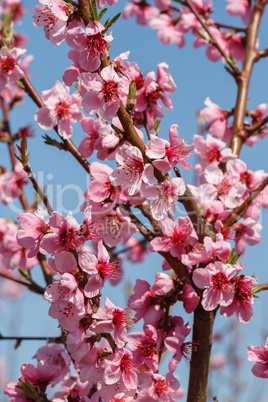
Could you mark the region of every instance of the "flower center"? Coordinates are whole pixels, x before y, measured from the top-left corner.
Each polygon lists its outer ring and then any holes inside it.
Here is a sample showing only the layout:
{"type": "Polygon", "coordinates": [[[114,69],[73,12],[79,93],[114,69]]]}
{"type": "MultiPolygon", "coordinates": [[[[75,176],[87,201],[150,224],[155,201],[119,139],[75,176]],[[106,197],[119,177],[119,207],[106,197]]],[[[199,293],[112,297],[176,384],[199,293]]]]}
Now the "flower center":
{"type": "Polygon", "coordinates": [[[224,178],[223,181],[216,186],[219,195],[223,195],[228,193],[232,187],[232,185],[227,178],[224,178]]]}
{"type": "Polygon", "coordinates": [[[145,357],[149,357],[152,358],[156,353],[156,347],[157,345],[153,340],[149,339],[144,339],[140,345],[138,345],[139,352],[140,351],[145,357]]]}
{"type": "Polygon", "coordinates": [[[207,149],[205,152],[205,156],[208,161],[211,162],[216,161],[214,160],[219,161],[220,155],[220,151],[217,149],[207,149]]]}
{"type": "Polygon", "coordinates": [[[108,45],[106,41],[103,38],[101,33],[98,33],[94,35],[88,35],[87,38],[87,42],[85,46],[85,48],[88,50],[86,51],[98,53],[101,55],[103,51],[107,46],[108,45]]]}
{"type": "Polygon", "coordinates": [[[101,93],[105,99],[106,102],[110,101],[115,98],[118,98],[119,92],[119,86],[118,84],[119,83],[112,80],[110,81],[104,81],[101,93]]]}
{"type": "Polygon", "coordinates": [[[107,279],[107,278],[115,280],[119,278],[120,277],[119,266],[119,261],[116,261],[108,263],[99,261],[99,262],[97,265],[97,269],[99,274],[105,279],[107,279]]]}
{"type": "Polygon", "coordinates": [[[72,230],[67,231],[62,234],[61,235],[62,240],[64,243],[67,251],[71,250],[75,250],[81,246],[84,242],[84,240],[82,236],[79,232],[79,231],[71,229],[72,230]]]}
{"type": "Polygon", "coordinates": [[[70,116],[70,106],[69,102],[64,101],[60,101],[57,105],[55,109],[58,119],[61,120],[63,118],[70,116]]]}
{"type": "Polygon", "coordinates": [[[127,328],[125,329],[129,329],[132,325],[132,321],[131,310],[127,308],[123,310],[115,309],[113,312],[113,317],[112,321],[115,326],[123,326],[127,328]]]}
{"type": "Polygon", "coordinates": [[[1,60],[0,63],[0,70],[4,70],[7,74],[8,72],[13,70],[15,66],[15,62],[13,58],[11,56],[7,56],[7,57],[1,60]]]}
{"type": "Polygon", "coordinates": [[[161,98],[161,92],[162,92],[161,88],[158,87],[158,88],[148,93],[145,98],[146,98],[147,103],[150,104],[157,104],[158,99],[161,98]]]}
{"type": "Polygon", "coordinates": [[[163,379],[158,379],[154,384],[154,391],[158,397],[166,397],[167,395],[166,396],[169,386],[169,384],[163,379]]]}
{"type": "Polygon", "coordinates": [[[223,291],[229,286],[229,282],[227,278],[226,279],[226,275],[221,272],[216,273],[218,274],[213,275],[213,280],[212,278],[214,288],[218,288],[219,290],[223,291]]]}

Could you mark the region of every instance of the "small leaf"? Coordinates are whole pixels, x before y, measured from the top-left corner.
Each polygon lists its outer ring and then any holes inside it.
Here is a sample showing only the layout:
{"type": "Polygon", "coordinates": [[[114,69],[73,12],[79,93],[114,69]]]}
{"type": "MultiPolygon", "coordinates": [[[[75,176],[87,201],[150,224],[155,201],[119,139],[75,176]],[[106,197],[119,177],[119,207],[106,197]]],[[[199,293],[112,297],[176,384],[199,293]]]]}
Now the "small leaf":
{"type": "Polygon", "coordinates": [[[201,30],[197,30],[198,34],[204,39],[207,41],[209,41],[209,39],[206,34],[206,33],[201,30]]]}
{"type": "Polygon", "coordinates": [[[133,99],[134,99],[134,98],[136,94],[136,87],[134,83],[134,80],[132,80],[129,87],[128,100],[129,101],[133,99]]]}
{"type": "Polygon", "coordinates": [[[110,19],[107,20],[104,25],[106,29],[106,30],[112,26],[119,18],[121,14],[122,13],[118,13],[117,15],[110,20],[110,19]]]}
{"type": "Polygon", "coordinates": [[[29,271],[26,271],[24,270],[20,267],[18,267],[18,270],[23,277],[28,280],[32,279],[31,278],[29,271]]]}
{"type": "Polygon", "coordinates": [[[19,379],[20,385],[16,385],[16,388],[18,388],[22,390],[24,392],[19,396],[25,396],[29,398],[33,401],[40,402],[41,400],[41,398],[34,387],[32,385],[26,378],[25,381],[25,382],[19,379]]]}
{"type": "Polygon", "coordinates": [[[92,0],[88,2],[90,3],[89,4],[92,20],[96,20],[97,22],[98,18],[98,12],[97,7],[96,0],[92,0]]]}
{"type": "Polygon", "coordinates": [[[154,129],[154,134],[157,135],[160,127],[160,120],[156,120],[155,122],[154,129]]]}
{"type": "Polygon", "coordinates": [[[108,9],[108,8],[107,6],[106,8],[102,9],[99,14],[98,18],[99,22],[107,11],[108,9]]]}

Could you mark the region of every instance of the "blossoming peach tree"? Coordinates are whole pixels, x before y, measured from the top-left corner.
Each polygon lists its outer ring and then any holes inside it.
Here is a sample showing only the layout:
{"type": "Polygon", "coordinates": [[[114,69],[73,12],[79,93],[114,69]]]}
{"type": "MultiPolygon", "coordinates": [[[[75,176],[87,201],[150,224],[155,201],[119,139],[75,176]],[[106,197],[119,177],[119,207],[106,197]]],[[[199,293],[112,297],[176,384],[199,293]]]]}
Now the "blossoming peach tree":
{"type": "MultiPolygon", "coordinates": [[[[38,0],[32,13],[34,27],[43,28],[46,39],[57,48],[65,41],[70,64],[50,89],[44,88],[40,95],[30,81],[29,68],[31,57],[26,55],[25,38],[15,30],[25,11],[20,0],[2,0],[0,7],[0,95],[2,114],[0,129],[1,155],[8,150],[11,166],[0,166],[0,200],[5,206],[18,201],[22,209],[15,222],[4,217],[0,218],[0,283],[17,283],[40,295],[50,304],[49,315],[58,322],[61,334],[58,338],[50,339],[35,353],[36,364],[23,363],[19,380],[7,384],[4,393],[16,402],[37,401],[175,401],[186,393],[189,402],[206,400],[214,320],[234,316],[244,325],[252,319],[254,295],[268,288],[266,283],[258,283],[242,259],[248,248],[261,241],[259,217],[262,209],[268,207],[268,175],[262,170],[251,170],[239,155],[243,146],[252,146],[267,135],[267,104],[261,104],[254,110],[248,108],[249,85],[255,64],[268,56],[268,50],[259,46],[258,35],[267,0],[227,0],[226,11],[230,17],[241,17],[242,23],[237,26],[216,22],[212,19],[212,1],[198,0],[135,0],[127,2],[122,14],[125,19],[135,17],[139,25],[147,25],[157,31],[158,41],[183,47],[186,33],[191,32],[194,37],[194,47],[205,46],[207,59],[214,62],[221,60],[236,88],[236,93],[229,110],[224,110],[207,97],[198,119],[203,122],[201,133],[193,136],[192,144],[179,135],[178,120],[170,126],[168,136],[160,129],[165,109],[172,110],[170,95],[177,89],[166,62],[159,63],[155,71],[145,74],[135,62],[130,60],[128,51],[112,58],[113,36],[111,29],[121,16],[113,13],[113,0],[84,0],[38,0]],[[10,123],[11,113],[27,96],[37,107],[33,118],[42,129],[46,145],[69,152],[90,180],[88,187],[84,188],[83,219],[78,223],[71,211],[64,215],[52,207],[52,202],[38,181],[29,154],[32,132],[28,125],[13,134],[10,123]],[[153,284],[138,278],[125,306],[118,306],[105,295],[107,281],[117,286],[123,273],[125,257],[133,264],[138,264],[147,258],[148,252],[160,254],[153,284]],[[189,391],[183,391],[178,380],[182,357],[189,359],[189,391]],[[195,185],[186,184],[184,171],[194,168],[197,179],[195,185]],[[177,305],[194,319],[191,325],[173,311],[177,305]],[[46,283],[45,289],[32,278],[35,270],[42,270],[46,283]],[[85,138],[79,143],[75,133],[80,123],[85,138]],[[34,200],[25,190],[26,184],[35,190],[34,200]],[[164,370],[161,361],[168,360],[164,370]]],[[[264,346],[248,346],[248,359],[255,363],[251,371],[256,377],[268,378],[268,337],[264,346]]]]}

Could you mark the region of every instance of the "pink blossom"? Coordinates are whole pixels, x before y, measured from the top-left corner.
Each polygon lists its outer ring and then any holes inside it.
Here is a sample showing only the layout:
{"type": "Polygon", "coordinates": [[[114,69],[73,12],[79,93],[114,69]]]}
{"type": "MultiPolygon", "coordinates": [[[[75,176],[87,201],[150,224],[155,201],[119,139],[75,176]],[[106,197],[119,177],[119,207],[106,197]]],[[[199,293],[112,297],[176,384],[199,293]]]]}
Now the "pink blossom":
{"type": "Polygon", "coordinates": [[[165,44],[171,44],[175,42],[179,48],[183,47],[185,43],[185,40],[183,34],[179,28],[179,24],[176,24],[168,14],[159,14],[159,15],[149,21],[149,26],[153,29],[154,29],[158,30],[157,37],[159,42],[165,44]]]}
{"type": "Polygon", "coordinates": [[[45,105],[38,110],[34,117],[42,129],[49,130],[58,125],[58,131],[62,138],[67,139],[71,137],[73,133],[72,123],[79,121],[82,117],[82,113],[79,109],[81,105],[80,97],[77,94],[69,95],[69,88],[67,87],[59,81],[57,81],[53,88],[42,92],[42,98],[45,105]]]}
{"type": "Polygon", "coordinates": [[[228,4],[226,7],[226,11],[232,16],[240,16],[244,24],[248,25],[250,21],[251,17],[251,4],[249,0],[227,0],[228,4]]]}
{"type": "Polygon", "coordinates": [[[14,48],[10,50],[4,45],[0,50],[0,93],[2,92],[7,84],[13,84],[18,80],[24,78],[24,72],[18,64],[19,59],[26,53],[25,49],[14,48]]]}
{"type": "Polygon", "coordinates": [[[47,287],[45,292],[44,297],[48,302],[52,303],[49,310],[49,315],[53,318],[59,320],[60,324],[64,329],[68,330],[73,329],[73,326],[76,325],[85,314],[84,296],[80,290],[79,291],[78,285],[73,275],[65,272],[59,280],[54,280],[52,284],[47,287]]]}
{"type": "Polygon", "coordinates": [[[133,355],[134,362],[137,367],[141,367],[144,363],[150,370],[155,371],[158,369],[158,356],[157,356],[159,344],[157,333],[156,329],[151,325],[145,325],[143,332],[136,332],[128,334],[127,339],[128,345],[132,351],[133,355]]]}
{"type": "Polygon", "coordinates": [[[62,0],[37,0],[44,6],[36,6],[33,11],[34,25],[38,27],[43,26],[44,28],[46,38],[51,41],[55,45],[60,45],[65,38],[67,31],[67,24],[69,17],[73,14],[74,7],[71,3],[67,3],[62,0]]]}
{"type": "Polygon", "coordinates": [[[234,276],[236,275],[237,271],[236,267],[233,265],[227,264],[217,261],[213,265],[213,263],[208,264],[205,268],[198,268],[194,270],[193,275],[193,280],[196,286],[201,289],[204,289],[203,295],[202,302],[201,302],[205,310],[210,311],[214,310],[219,304],[224,307],[229,305],[232,303],[234,295],[234,287],[230,280],[234,276]]]}
{"type": "Polygon", "coordinates": [[[31,269],[34,265],[38,264],[36,257],[28,258],[27,257],[28,250],[20,246],[17,241],[18,226],[11,222],[7,222],[3,219],[0,218],[0,269],[13,269],[19,267],[24,270],[31,269]]]}
{"type": "Polygon", "coordinates": [[[179,217],[175,222],[169,218],[162,219],[161,224],[163,228],[165,233],[165,237],[156,237],[150,242],[149,247],[149,251],[162,251],[166,252],[170,250],[171,256],[181,258],[181,255],[187,253],[188,247],[190,248],[197,242],[197,238],[195,233],[194,233],[192,224],[189,217],[179,217]]]}
{"type": "Polygon", "coordinates": [[[115,71],[113,66],[109,65],[101,70],[100,75],[96,73],[82,73],[79,78],[81,86],[82,100],[82,104],[86,112],[92,115],[98,113],[100,113],[103,118],[111,121],[115,116],[119,107],[120,101],[120,91],[121,85],[119,77],[115,71]]]}
{"type": "Polygon", "coordinates": [[[232,224],[232,229],[235,233],[236,248],[236,252],[237,254],[241,253],[244,254],[246,245],[248,245],[252,246],[260,242],[261,238],[260,230],[262,229],[262,225],[249,217],[245,219],[240,223],[237,223],[233,225],[232,224]]]}
{"type": "Polygon", "coordinates": [[[73,216],[71,212],[69,212],[66,218],[62,215],[55,211],[53,211],[50,218],[49,223],[50,229],[51,227],[51,232],[45,235],[42,240],[42,244],[40,248],[40,252],[44,254],[55,254],[64,251],[75,250],[85,242],[80,232],[80,226],[73,216]]]}
{"type": "Polygon", "coordinates": [[[122,381],[126,389],[129,390],[136,389],[138,384],[137,369],[133,362],[133,357],[131,352],[126,349],[122,348],[120,349],[116,349],[116,351],[105,359],[104,362],[105,367],[103,379],[106,385],[114,385],[119,383],[122,381]]]}
{"type": "Polygon", "coordinates": [[[151,288],[152,292],[154,292],[157,296],[161,296],[165,295],[171,291],[174,287],[174,283],[172,278],[168,275],[164,273],[160,273],[160,272],[155,275],[155,281],[152,287],[151,288]]]}
{"type": "Polygon", "coordinates": [[[101,207],[97,212],[98,218],[97,224],[99,228],[99,233],[100,233],[105,244],[110,247],[113,247],[122,241],[127,241],[132,235],[138,231],[135,224],[131,222],[131,219],[126,211],[121,207],[117,207],[116,210],[112,209],[107,210],[107,216],[105,209],[103,212],[101,207]]]}
{"type": "Polygon", "coordinates": [[[149,186],[143,189],[143,196],[154,199],[151,206],[151,210],[153,218],[157,220],[161,220],[165,218],[165,217],[168,212],[173,215],[175,213],[178,196],[182,196],[185,192],[186,188],[184,180],[180,178],[172,178],[171,181],[167,180],[153,187],[149,186]]]}
{"type": "Polygon", "coordinates": [[[237,158],[236,155],[232,154],[231,149],[229,148],[222,149],[227,145],[222,141],[208,134],[206,140],[205,140],[203,136],[198,135],[194,135],[194,143],[195,151],[200,159],[199,160],[200,164],[196,168],[200,174],[208,164],[213,164],[217,165],[220,163],[225,163],[229,160],[237,158]]]}
{"type": "Polygon", "coordinates": [[[102,164],[98,162],[92,162],[91,167],[91,171],[92,179],[88,187],[88,188],[84,194],[85,199],[91,200],[95,202],[100,202],[104,201],[109,198],[113,201],[115,201],[119,203],[123,203],[127,201],[127,197],[119,186],[114,186],[111,181],[110,177],[113,171],[108,165],[102,164]]]}
{"type": "Polygon", "coordinates": [[[264,171],[263,170],[259,170],[253,171],[249,170],[246,163],[239,159],[231,160],[228,164],[228,171],[234,176],[232,177],[237,177],[240,182],[246,185],[247,189],[251,191],[256,189],[261,183],[264,179],[266,175],[264,171]]]}
{"type": "Polygon", "coordinates": [[[225,241],[221,233],[216,233],[216,241],[213,241],[209,236],[205,236],[203,244],[196,245],[191,252],[182,255],[182,261],[184,265],[191,266],[196,265],[200,263],[213,262],[217,258],[221,260],[226,260],[230,256],[231,250],[231,244],[225,241]]]}
{"type": "Polygon", "coordinates": [[[104,37],[102,33],[105,29],[99,21],[90,21],[85,29],[81,27],[75,27],[68,30],[66,37],[66,41],[69,46],[78,54],[78,63],[83,70],[93,72],[99,68],[101,61],[101,57],[104,51],[112,40],[114,38],[110,35],[105,36],[104,37]]]}
{"type": "Polygon", "coordinates": [[[130,310],[128,309],[123,309],[116,307],[106,296],[105,301],[105,306],[100,307],[97,312],[92,315],[94,322],[91,324],[90,329],[95,332],[106,332],[111,333],[113,330],[114,332],[113,336],[117,346],[122,347],[125,345],[127,335],[127,331],[130,327],[132,322],[130,310]]]}
{"type": "Polygon", "coordinates": [[[23,168],[22,164],[19,162],[17,162],[13,171],[6,170],[2,175],[0,173],[0,201],[5,205],[12,202],[18,200],[21,195],[21,187],[25,186],[27,183],[26,177],[27,175],[23,168]]]}
{"type": "Polygon", "coordinates": [[[25,248],[31,249],[29,253],[28,252],[28,257],[32,257],[36,255],[39,251],[40,243],[43,237],[47,232],[49,228],[48,222],[44,219],[48,212],[39,207],[34,213],[27,213],[19,214],[17,217],[20,223],[20,227],[17,234],[17,240],[19,244],[25,248]]]}
{"type": "Polygon", "coordinates": [[[189,314],[193,312],[197,306],[199,302],[200,298],[197,294],[193,287],[189,284],[185,284],[183,288],[182,298],[183,300],[183,305],[186,312],[187,313],[189,314]]]}
{"type": "MultiPolygon", "coordinates": [[[[71,358],[64,348],[62,344],[56,344],[48,343],[48,344],[38,349],[37,353],[33,356],[39,361],[45,361],[52,366],[59,367],[60,371],[60,375],[53,381],[54,385],[58,382],[63,380],[66,381],[70,376],[70,367],[71,358]]],[[[53,382],[52,385],[53,387],[53,382]]]]}
{"type": "Polygon", "coordinates": [[[146,241],[144,242],[132,237],[127,241],[125,245],[127,250],[126,254],[126,258],[130,261],[134,263],[136,263],[144,261],[147,255],[147,252],[146,241]]]}
{"type": "Polygon", "coordinates": [[[0,14],[7,15],[10,13],[12,13],[12,20],[18,22],[16,21],[20,20],[25,12],[25,8],[22,7],[21,0],[2,0],[0,7],[0,14]]]}
{"type": "Polygon", "coordinates": [[[235,313],[237,317],[240,322],[247,323],[252,318],[253,312],[253,308],[252,306],[254,302],[253,292],[253,288],[257,283],[255,279],[251,277],[243,275],[238,276],[233,279],[234,291],[234,299],[230,305],[221,307],[220,313],[221,315],[229,317],[235,313]]]}
{"type": "Polygon", "coordinates": [[[158,401],[177,402],[179,398],[183,395],[183,390],[179,389],[180,385],[178,380],[174,377],[172,373],[168,373],[166,376],[154,373],[151,377],[150,382],[139,394],[138,399],[139,402],[153,402],[158,401]]]}
{"type": "Polygon", "coordinates": [[[119,269],[118,262],[114,261],[110,263],[110,258],[109,254],[107,250],[103,245],[102,240],[98,244],[98,258],[93,254],[83,252],[79,254],[79,264],[82,270],[88,274],[88,280],[84,289],[84,292],[87,297],[92,298],[99,294],[100,290],[104,285],[104,281],[107,279],[114,279],[118,278],[119,273],[119,269]]]}
{"type": "Polygon", "coordinates": [[[172,326],[169,331],[164,341],[165,346],[170,352],[174,354],[169,364],[169,371],[173,373],[176,369],[178,364],[183,356],[187,360],[189,360],[189,356],[191,352],[192,343],[188,342],[184,342],[186,337],[187,337],[191,330],[190,326],[188,323],[184,325],[184,320],[180,317],[173,317],[171,321],[172,322],[172,326]]]}
{"type": "Polygon", "coordinates": [[[149,20],[158,15],[158,10],[145,2],[139,1],[140,0],[136,0],[132,1],[129,1],[123,11],[123,17],[127,19],[136,16],[136,20],[137,24],[144,25],[148,24],[149,20]]]}
{"type": "Polygon", "coordinates": [[[130,296],[128,300],[128,304],[129,308],[130,308],[136,312],[133,322],[138,322],[142,317],[146,323],[153,325],[160,320],[163,315],[163,310],[157,306],[156,306],[154,302],[156,298],[156,296],[152,291],[150,286],[148,282],[143,280],[137,279],[134,289],[134,293],[130,296]]]}
{"type": "Polygon", "coordinates": [[[262,378],[268,378],[268,338],[267,336],[266,341],[264,346],[248,346],[247,348],[248,356],[248,360],[253,362],[257,364],[253,365],[252,372],[255,376],[262,378]]]}
{"type": "Polygon", "coordinates": [[[87,117],[83,116],[81,120],[81,124],[82,130],[88,135],[82,141],[79,146],[79,151],[87,158],[91,156],[95,148],[95,143],[96,141],[99,137],[98,131],[100,127],[102,127],[104,123],[103,123],[101,119],[95,120],[95,119],[91,117],[87,117]]]}
{"type": "Polygon", "coordinates": [[[237,177],[228,171],[228,164],[233,161],[229,160],[226,165],[226,173],[223,173],[221,169],[218,166],[211,164],[206,167],[204,171],[204,175],[206,180],[209,184],[213,184],[218,194],[218,198],[222,201],[227,208],[234,208],[241,204],[242,198],[247,190],[245,184],[240,182],[237,177]]]}
{"type": "Polygon", "coordinates": [[[211,135],[216,138],[223,140],[225,135],[227,124],[227,120],[228,114],[224,111],[216,104],[211,101],[207,96],[204,103],[207,107],[205,109],[201,110],[200,115],[208,122],[209,126],[209,130],[211,135]]]}
{"type": "Polygon", "coordinates": [[[130,196],[135,194],[140,191],[143,182],[153,185],[155,181],[154,177],[153,168],[151,164],[145,164],[142,153],[137,147],[133,146],[124,145],[119,148],[116,154],[116,160],[119,166],[111,174],[110,178],[113,185],[118,186],[122,185],[122,188],[127,190],[130,196]]]}
{"type": "Polygon", "coordinates": [[[147,148],[146,153],[149,157],[156,160],[153,161],[153,165],[163,173],[161,174],[166,174],[170,169],[174,167],[179,163],[183,168],[187,169],[191,169],[192,167],[190,163],[185,160],[191,158],[191,152],[195,147],[192,145],[187,145],[183,139],[178,137],[178,126],[174,124],[170,128],[169,133],[170,143],[163,139],[157,137],[153,137],[147,144],[147,148]]]}

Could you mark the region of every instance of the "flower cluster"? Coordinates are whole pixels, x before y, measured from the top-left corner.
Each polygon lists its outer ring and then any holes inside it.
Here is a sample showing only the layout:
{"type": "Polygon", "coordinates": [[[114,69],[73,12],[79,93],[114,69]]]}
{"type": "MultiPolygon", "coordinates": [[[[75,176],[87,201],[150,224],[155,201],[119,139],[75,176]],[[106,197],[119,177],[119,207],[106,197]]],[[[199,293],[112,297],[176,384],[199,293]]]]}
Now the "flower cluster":
{"type": "MultiPolygon", "coordinates": [[[[0,268],[2,276],[18,267],[25,280],[16,279],[42,294],[49,305],[49,316],[58,321],[62,334],[58,343],[48,343],[36,352],[37,365],[23,363],[18,382],[9,383],[4,392],[15,402],[43,399],[57,385],[63,387],[52,396],[52,402],[69,401],[175,401],[184,394],[175,373],[182,358],[189,360],[192,351],[200,346],[196,339],[186,340],[192,329],[180,315],[172,315],[172,307],[181,302],[186,313],[214,311],[225,317],[236,315],[239,322],[246,323],[252,318],[254,294],[258,291],[256,279],[245,274],[244,266],[237,261],[249,247],[261,241],[260,208],[268,208],[267,188],[258,189],[268,175],[262,170],[251,170],[231,146],[233,109],[223,110],[208,98],[200,115],[208,135],[195,135],[192,144],[179,135],[178,124],[172,124],[166,137],[159,128],[159,118],[164,117],[164,109],[173,110],[170,95],[177,89],[166,62],[159,63],[156,72],[150,71],[145,76],[137,64],[128,60],[129,52],[122,53],[112,60],[108,53],[114,37],[107,31],[117,18],[100,23],[105,13],[105,0],[91,1],[89,22],[85,24],[80,2],[60,0],[39,0],[33,12],[34,25],[44,28],[46,38],[58,47],[64,40],[69,48],[68,58],[73,64],[64,71],[63,82],[58,81],[36,101],[39,107],[33,118],[44,131],[54,129],[60,137],[61,143],[46,136],[46,142],[71,152],[90,175],[90,181],[83,194],[84,201],[80,208],[85,217],[80,225],[71,212],[65,216],[51,208],[29,169],[25,138],[31,135],[26,127],[12,137],[6,121],[0,124],[0,137],[10,144],[22,137],[19,162],[15,162],[11,151],[12,170],[0,166],[0,201],[5,205],[20,200],[25,212],[17,216],[19,224],[0,218],[0,268]],[[142,262],[150,251],[164,256],[163,271],[156,273],[154,284],[138,278],[125,308],[118,307],[107,297],[101,298],[108,280],[113,286],[120,281],[123,274],[123,253],[133,263],[142,262]],[[46,288],[35,287],[29,270],[41,261],[45,264],[49,277],[46,288]],[[23,187],[26,183],[27,172],[47,209],[42,209],[36,200],[29,206],[25,201],[23,187]],[[199,185],[186,185],[178,168],[192,169],[191,156],[197,156],[195,167],[199,185]],[[72,142],[76,122],[80,124],[86,135],[77,149],[72,142]],[[160,373],[162,358],[168,351],[170,358],[166,375],[160,373]],[[178,216],[180,203],[185,207],[189,216],[178,216]],[[131,329],[141,319],[143,323],[139,332],[131,329]],[[144,236],[143,241],[133,236],[139,232],[144,236]]],[[[184,46],[186,32],[192,31],[195,38],[194,47],[206,46],[206,56],[213,61],[222,59],[238,81],[237,62],[245,59],[245,30],[227,29],[211,19],[212,1],[196,0],[172,7],[171,0],[155,0],[153,7],[145,1],[129,1],[123,13],[125,19],[137,15],[137,22],[158,30],[158,41],[167,44],[175,43],[180,47],[184,46]]],[[[16,37],[8,23],[8,36],[2,38],[0,53],[0,93],[3,106],[9,111],[22,97],[22,87],[36,99],[36,95],[29,84],[27,70],[29,59],[24,59],[23,38],[16,37]]],[[[262,103],[256,110],[246,110],[242,140],[249,146],[266,135],[267,105],[262,103]]],[[[267,341],[264,347],[248,347],[249,360],[254,361],[253,374],[267,378],[267,341]]],[[[229,0],[225,11],[247,23],[251,15],[250,2],[229,0]]],[[[18,18],[24,13],[19,0],[5,0],[0,7],[0,13],[18,18]]],[[[117,0],[107,0],[110,7],[117,0]]]]}

